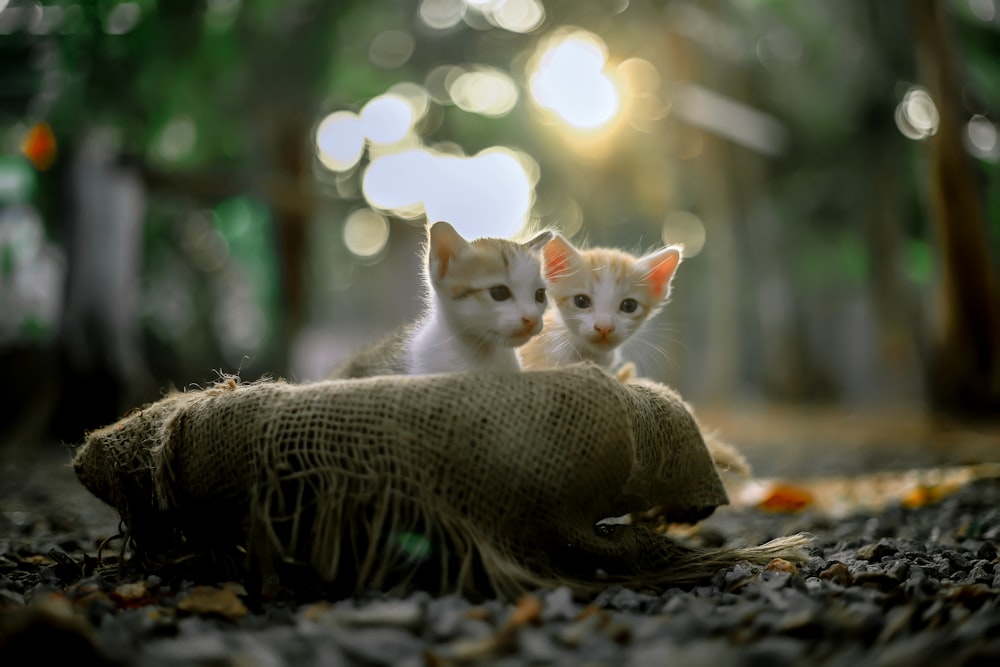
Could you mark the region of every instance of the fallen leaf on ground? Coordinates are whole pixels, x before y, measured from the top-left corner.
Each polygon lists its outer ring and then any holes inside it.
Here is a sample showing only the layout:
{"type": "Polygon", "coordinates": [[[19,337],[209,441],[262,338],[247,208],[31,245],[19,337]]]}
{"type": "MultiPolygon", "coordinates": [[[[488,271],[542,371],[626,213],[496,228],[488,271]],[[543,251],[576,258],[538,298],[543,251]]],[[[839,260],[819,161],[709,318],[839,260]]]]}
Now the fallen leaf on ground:
{"type": "Polygon", "coordinates": [[[814,503],[814,498],[811,492],[805,488],[789,485],[777,484],[770,491],[758,504],[759,508],[770,511],[787,512],[798,511],[814,503]]]}
{"type": "Polygon", "coordinates": [[[178,610],[199,615],[216,615],[231,619],[235,619],[245,616],[249,610],[239,598],[234,590],[209,586],[196,586],[187,596],[180,600],[177,606],[178,610]]]}

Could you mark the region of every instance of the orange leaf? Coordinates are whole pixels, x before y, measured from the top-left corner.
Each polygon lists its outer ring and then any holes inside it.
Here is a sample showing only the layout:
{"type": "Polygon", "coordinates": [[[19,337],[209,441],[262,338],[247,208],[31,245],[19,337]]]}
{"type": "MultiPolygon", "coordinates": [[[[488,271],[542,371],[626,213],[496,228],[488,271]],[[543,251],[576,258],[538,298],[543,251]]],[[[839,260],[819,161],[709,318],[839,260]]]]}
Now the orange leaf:
{"type": "Polygon", "coordinates": [[[758,504],[761,509],[779,512],[792,512],[800,510],[814,503],[814,496],[806,489],[788,485],[775,485],[758,504]]]}
{"type": "Polygon", "coordinates": [[[34,165],[37,169],[43,171],[49,168],[55,160],[57,152],[57,142],[51,127],[46,123],[42,122],[36,124],[30,128],[21,143],[21,151],[34,165]]]}

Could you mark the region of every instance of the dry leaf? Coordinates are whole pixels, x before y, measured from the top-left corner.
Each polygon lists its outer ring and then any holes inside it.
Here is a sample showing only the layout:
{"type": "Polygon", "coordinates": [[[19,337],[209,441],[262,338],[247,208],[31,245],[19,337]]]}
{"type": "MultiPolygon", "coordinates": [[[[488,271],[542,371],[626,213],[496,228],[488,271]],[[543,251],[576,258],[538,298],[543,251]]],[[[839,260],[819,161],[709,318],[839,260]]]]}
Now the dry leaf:
{"type": "Polygon", "coordinates": [[[184,598],[177,605],[178,610],[199,615],[216,615],[231,619],[236,619],[246,615],[249,611],[233,589],[220,588],[208,586],[197,586],[184,598]]]}
{"type": "Polygon", "coordinates": [[[153,603],[153,598],[149,591],[147,586],[144,581],[121,584],[108,595],[119,608],[135,608],[147,605],[153,603]]]}
{"type": "Polygon", "coordinates": [[[805,488],[784,484],[778,484],[771,488],[768,494],[762,499],[758,505],[761,509],[779,512],[794,512],[813,504],[814,498],[811,492],[805,488]]]}
{"type": "Polygon", "coordinates": [[[540,599],[532,595],[525,595],[518,600],[514,612],[508,620],[505,625],[512,628],[528,624],[538,625],[541,621],[542,603],[540,599]]]}

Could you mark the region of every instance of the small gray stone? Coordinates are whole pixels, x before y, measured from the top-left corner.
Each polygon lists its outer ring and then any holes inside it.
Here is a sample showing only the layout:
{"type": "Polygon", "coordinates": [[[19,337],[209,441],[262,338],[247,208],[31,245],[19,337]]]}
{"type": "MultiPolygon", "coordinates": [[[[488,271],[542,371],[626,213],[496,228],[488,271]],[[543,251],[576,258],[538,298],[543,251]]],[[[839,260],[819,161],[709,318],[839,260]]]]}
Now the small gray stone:
{"type": "Polygon", "coordinates": [[[520,649],[524,659],[531,662],[551,664],[559,652],[557,647],[547,633],[540,628],[524,627],[519,631],[518,641],[520,649]]]}
{"type": "Polygon", "coordinates": [[[896,555],[898,551],[895,546],[882,542],[864,545],[856,551],[856,557],[859,559],[877,563],[886,557],[890,557],[896,555]]]}
{"type": "Polygon", "coordinates": [[[158,658],[161,664],[174,662],[178,664],[225,664],[231,650],[221,633],[215,632],[210,633],[206,631],[204,634],[182,636],[175,639],[163,640],[150,642],[143,647],[142,654],[158,658]]]}
{"type": "Polygon", "coordinates": [[[992,542],[986,541],[976,550],[976,557],[981,560],[992,561],[996,559],[998,555],[997,547],[992,542]]]}
{"type": "Polygon", "coordinates": [[[332,627],[328,630],[346,654],[356,659],[379,665],[399,665],[413,658],[421,655],[425,647],[424,642],[405,630],[389,628],[353,628],[349,630],[332,627]]]}
{"type": "Polygon", "coordinates": [[[569,621],[575,618],[580,612],[580,606],[574,602],[572,593],[568,587],[560,587],[544,595],[544,604],[542,612],[542,619],[544,622],[563,621],[569,621]]]}
{"type": "Polygon", "coordinates": [[[382,601],[374,602],[366,606],[354,609],[335,609],[322,617],[323,622],[334,622],[362,626],[375,626],[417,629],[423,624],[424,612],[419,604],[406,600],[397,601],[382,601]]]}
{"type": "Polygon", "coordinates": [[[802,663],[807,647],[806,643],[789,638],[781,637],[767,637],[746,647],[744,655],[744,664],[751,667],[770,667],[774,665],[789,665],[802,663]]]}

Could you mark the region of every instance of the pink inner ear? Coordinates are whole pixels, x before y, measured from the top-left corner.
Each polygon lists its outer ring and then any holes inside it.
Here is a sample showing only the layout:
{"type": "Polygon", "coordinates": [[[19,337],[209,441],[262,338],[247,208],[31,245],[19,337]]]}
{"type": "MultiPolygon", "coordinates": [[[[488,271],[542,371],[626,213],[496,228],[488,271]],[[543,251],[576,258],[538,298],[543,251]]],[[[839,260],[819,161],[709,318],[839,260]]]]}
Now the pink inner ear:
{"type": "Polygon", "coordinates": [[[553,239],[543,249],[544,262],[545,266],[545,275],[548,280],[555,282],[571,273],[572,249],[568,247],[558,240],[553,239]]]}
{"type": "Polygon", "coordinates": [[[438,248],[436,253],[439,265],[438,276],[439,280],[446,275],[449,262],[451,255],[448,248],[438,248]]]}
{"type": "Polygon", "coordinates": [[[647,283],[651,292],[655,299],[660,299],[664,297],[670,281],[680,262],[681,256],[679,252],[675,251],[671,251],[666,253],[652,268],[647,277],[647,283]]]}
{"type": "Polygon", "coordinates": [[[440,222],[431,227],[431,251],[438,264],[438,278],[444,278],[447,272],[450,260],[458,254],[458,246],[463,240],[451,226],[444,222],[440,222]]]}

